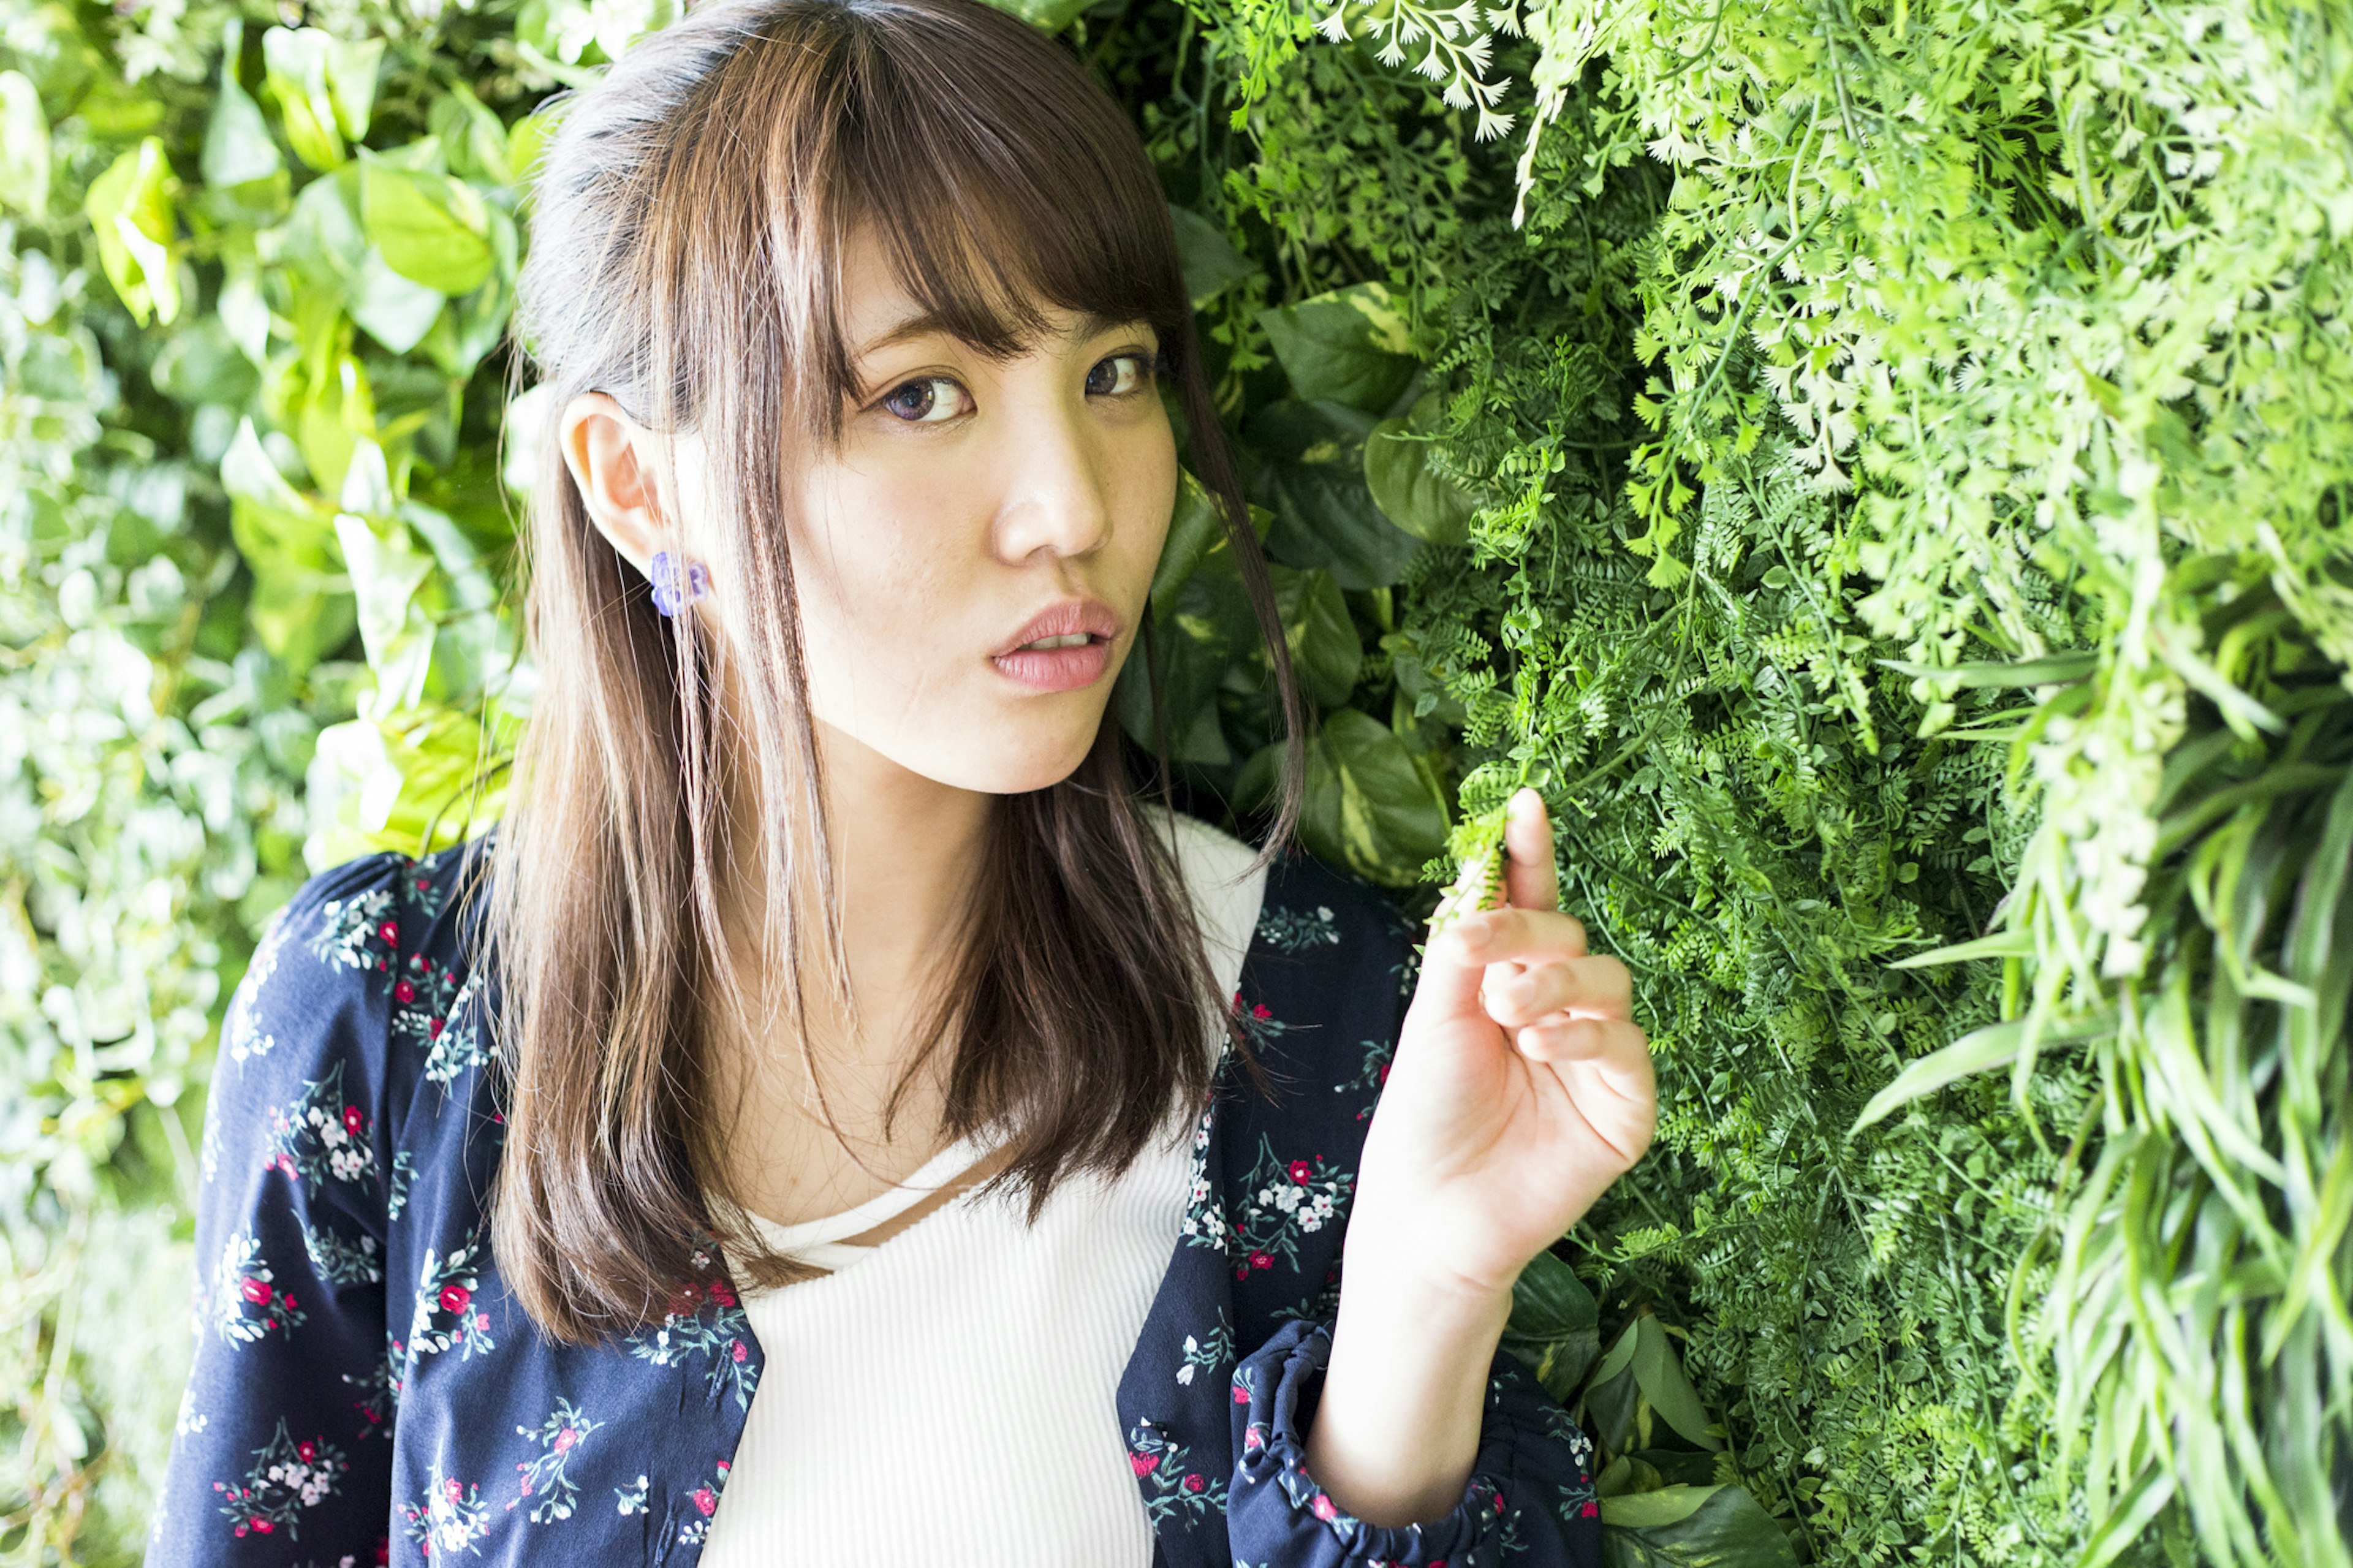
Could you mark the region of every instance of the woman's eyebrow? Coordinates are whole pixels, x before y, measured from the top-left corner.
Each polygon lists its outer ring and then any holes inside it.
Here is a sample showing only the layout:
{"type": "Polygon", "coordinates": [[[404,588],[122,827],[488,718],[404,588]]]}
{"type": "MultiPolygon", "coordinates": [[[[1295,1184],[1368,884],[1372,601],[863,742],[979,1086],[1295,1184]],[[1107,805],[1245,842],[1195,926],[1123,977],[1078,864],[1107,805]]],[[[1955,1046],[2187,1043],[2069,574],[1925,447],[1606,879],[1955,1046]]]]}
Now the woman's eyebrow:
{"type": "MultiPolygon", "coordinates": [[[[853,350],[853,361],[861,361],[899,343],[932,335],[958,336],[943,318],[926,310],[909,315],[853,350]]],[[[1126,317],[1089,310],[1079,315],[1073,335],[1077,341],[1086,342],[1128,325],[1149,325],[1140,317],[1126,317]]]]}

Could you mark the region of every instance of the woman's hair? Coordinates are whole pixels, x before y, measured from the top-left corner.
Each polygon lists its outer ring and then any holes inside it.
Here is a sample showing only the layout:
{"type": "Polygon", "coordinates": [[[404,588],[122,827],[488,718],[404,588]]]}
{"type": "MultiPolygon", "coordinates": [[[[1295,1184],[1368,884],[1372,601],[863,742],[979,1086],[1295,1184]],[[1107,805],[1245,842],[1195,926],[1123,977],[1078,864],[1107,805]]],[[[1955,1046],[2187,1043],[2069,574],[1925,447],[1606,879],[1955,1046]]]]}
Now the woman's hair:
{"type": "MultiPolygon", "coordinates": [[[[714,0],[634,47],[598,83],[567,95],[533,184],[515,332],[545,390],[526,535],[526,627],[541,682],[518,755],[515,803],[496,840],[489,910],[501,1061],[512,1082],[492,1228],[500,1270],[546,1332],[576,1343],[658,1318],[711,1233],[754,1279],[784,1283],[814,1271],[762,1247],[718,1154],[731,1118],[714,1098],[703,1023],[714,994],[739,1018],[807,1017],[804,969],[818,973],[853,1019],[786,528],[797,467],[837,443],[855,381],[843,333],[841,260],[851,232],[869,225],[911,294],[944,329],[992,355],[1018,353],[1045,330],[1044,305],[1152,324],[1175,380],[1194,470],[1217,500],[1272,664],[1286,729],[1282,785],[1264,858],[1292,832],[1299,805],[1301,709],[1271,588],[1201,367],[1166,204],[1127,118],[1062,47],[978,0],[714,0]],[[740,611],[743,732],[723,725],[713,655],[695,616],[659,616],[644,581],[597,532],[558,449],[563,407],[584,391],[603,391],[648,428],[703,436],[714,588],[740,611]],[[754,1000],[720,920],[725,857],[751,842],[767,901],[754,1000]],[[756,823],[728,822],[729,798],[751,802],[756,823]]],[[[1065,1174],[1124,1171],[1181,1095],[1200,1104],[1210,1089],[1207,1021],[1226,1016],[1176,864],[1143,805],[1112,710],[1070,779],[997,801],[955,952],[884,1121],[935,1049],[952,1044],[944,1116],[953,1137],[996,1126],[1011,1139],[1011,1163],[987,1184],[1022,1190],[1032,1219],[1065,1174]]]]}

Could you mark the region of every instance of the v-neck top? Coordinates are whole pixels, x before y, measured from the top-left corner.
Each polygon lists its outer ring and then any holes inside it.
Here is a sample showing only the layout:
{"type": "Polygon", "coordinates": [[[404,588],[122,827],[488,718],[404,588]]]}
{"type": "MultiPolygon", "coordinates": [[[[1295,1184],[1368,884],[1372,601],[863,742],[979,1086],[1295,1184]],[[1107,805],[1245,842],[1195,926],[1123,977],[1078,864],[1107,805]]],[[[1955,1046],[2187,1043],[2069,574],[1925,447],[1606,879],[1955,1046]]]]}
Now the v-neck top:
{"type": "MultiPolygon", "coordinates": [[[[705,1568],[767,1568],[805,1562],[890,1568],[940,1559],[946,1542],[959,1568],[1024,1568],[1042,1562],[1097,1568],[1151,1568],[1155,1537],[1115,1408],[1116,1388],[1185,1218],[1192,1162],[1190,1106],[1171,1104],[1158,1135],[1115,1180],[1087,1173],[1064,1179],[1030,1226],[1018,1194],[965,1192],[878,1244],[842,1242],[920,1203],[998,1146],[982,1132],[957,1140],[902,1184],[848,1211],[787,1226],[754,1218],[767,1244],[836,1272],[778,1289],[744,1290],[743,1309],[768,1359],[705,1551],[705,1568]],[[908,1485],[909,1468],[955,1483],[908,1485]]],[[[1233,993],[1260,910],[1266,874],[1250,847],[1187,816],[1177,816],[1175,847],[1221,997],[1233,993]]],[[[1204,1018],[1204,1050],[1213,1063],[1227,1037],[1219,1019],[1204,1018]]]]}
{"type": "MultiPolygon", "coordinates": [[[[490,1224],[512,1092],[497,1029],[500,964],[480,913],[501,854],[496,832],[426,858],[375,854],[312,876],[269,923],[227,1008],[209,1087],[195,1205],[195,1342],[171,1455],[152,1501],[150,1567],[297,1568],[322,1563],[697,1568],[746,1445],[754,1398],[791,1401],[816,1356],[756,1331],[716,1247],[696,1233],[687,1277],[649,1319],[582,1344],[542,1335],[504,1278],[490,1224]]],[[[1249,1047],[1226,1051],[1191,1122],[1184,1209],[1115,1381],[1118,1451],[1166,1568],[1368,1568],[1381,1563],[1478,1568],[1600,1568],[1592,1442],[1511,1350],[1494,1351],[1472,1474],[1451,1510],[1413,1526],[1373,1526],[1340,1510],[1306,1468],[1305,1447],[1340,1294],[1340,1259],[1364,1145],[1416,980],[1418,927],[1367,882],[1286,849],[1270,866],[1229,1016],[1249,1047]]],[[[934,1535],[913,1561],[965,1563],[986,1511],[970,1481],[979,1452],[1060,1409],[1083,1447],[1033,1457],[1042,1466],[1085,1458],[1066,1495],[1100,1500],[1101,1411],[1071,1401],[1108,1376],[1100,1349],[1079,1340],[1039,1347],[1039,1387],[1010,1384],[954,1434],[876,1459],[890,1508],[922,1508],[934,1535]]],[[[1079,1293],[1120,1279],[1079,1317],[1133,1322],[1134,1273],[1050,1264],[997,1272],[1079,1293]]],[[[789,1289],[845,1290],[921,1240],[945,1204],[841,1273],[789,1289]]],[[[1062,1521],[1027,1521],[1034,1562],[1122,1563],[1133,1542],[1074,1560],[1062,1521]]],[[[871,1358],[847,1369],[844,1397],[887,1403],[890,1377],[871,1358]]],[[[1137,1237],[1166,1225],[1164,1207],[1132,1221],[1137,1237]]]]}

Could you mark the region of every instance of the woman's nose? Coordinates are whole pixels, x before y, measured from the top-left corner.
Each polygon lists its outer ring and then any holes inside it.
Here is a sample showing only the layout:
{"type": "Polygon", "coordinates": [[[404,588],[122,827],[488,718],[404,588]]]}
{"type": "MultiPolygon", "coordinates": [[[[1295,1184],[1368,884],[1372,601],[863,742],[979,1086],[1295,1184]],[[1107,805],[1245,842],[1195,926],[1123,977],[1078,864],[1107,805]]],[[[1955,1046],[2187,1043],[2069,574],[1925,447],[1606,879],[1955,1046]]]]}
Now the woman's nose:
{"type": "Polygon", "coordinates": [[[1018,563],[1043,549],[1066,556],[1084,555],[1100,548],[1109,539],[1112,522],[1105,480],[1105,457],[1083,421],[1084,410],[1056,409],[1022,421],[1012,439],[997,528],[998,548],[1008,561],[1018,563]]]}

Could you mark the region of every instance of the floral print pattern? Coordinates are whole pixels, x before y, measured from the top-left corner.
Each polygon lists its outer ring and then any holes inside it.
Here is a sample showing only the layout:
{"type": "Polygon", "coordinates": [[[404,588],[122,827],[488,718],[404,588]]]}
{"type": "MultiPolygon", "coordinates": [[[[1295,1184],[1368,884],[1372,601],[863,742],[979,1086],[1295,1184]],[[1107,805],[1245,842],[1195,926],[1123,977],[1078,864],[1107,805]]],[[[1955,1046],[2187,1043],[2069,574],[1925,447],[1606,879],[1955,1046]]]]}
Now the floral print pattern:
{"type": "Polygon", "coordinates": [[[580,1489],[568,1475],[569,1466],[581,1442],[604,1424],[588,1417],[568,1399],[559,1398],[554,1410],[536,1428],[517,1425],[516,1434],[535,1442],[541,1452],[515,1467],[521,1473],[519,1496],[505,1506],[511,1510],[529,1502],[527,1517],[534,1524],[570,1519],[576,1504],[580,1489]]]}
{"type": "Polygon", "coordinates": [[[340,1450],[322,1437],[298,1441],[292,1438],[282,1417],[269,1442],[254,1453],[254,1462],[239,1485],[216,1481],[213,1489],[220,1496],[219,1512],[230,1521],[233,1536],[272,1535],[282,1530],[289,1540],[299,1540],[301,1513],[335,1495],[341,1476],[349,1467],[340,1450]]]}
{"type": "MultiPolygon", "coordinates": [[[[197,1222],[199,1342],[156,1517],[175,1564],[274,1568],[346,1561],[411,1568],[470,1558],[695,1568],[717,1512],[765,1360],[709,1237],[659,1318],[596,1345],[557,1344],[531,1331],[492,1256],[485,1202],[501,1158],[505,1108],[489,1005],[496,976],[458,920],[456,890],[495,850],[495,835],[424,860],[376,855],[313,877],[272,922],[232,1001],[205,1128],[197,1222]]],[[[1321,1373],[1360,1152],[1416,970],[1415,931],[1372,889],[1303,858],[1272,862],[1212,1092],[1196,1113],[1184,1210],[1162,1282],[1114,1394],[1137,1499],[1166,1568],[1356,1568],[1447,1561],[1455,1568],[1599,1568],[1599,1528],[1589,1439],[1507,1353],[1498,1352],[1473,1478],[1458,1509],[1409,1541],[1347,1519],[1305,1472],[1293,1412],[1321,1373]],[[1246,1048],[1288,1092],[1257,1093],[1240,1058],[1246,1048]]]]}

